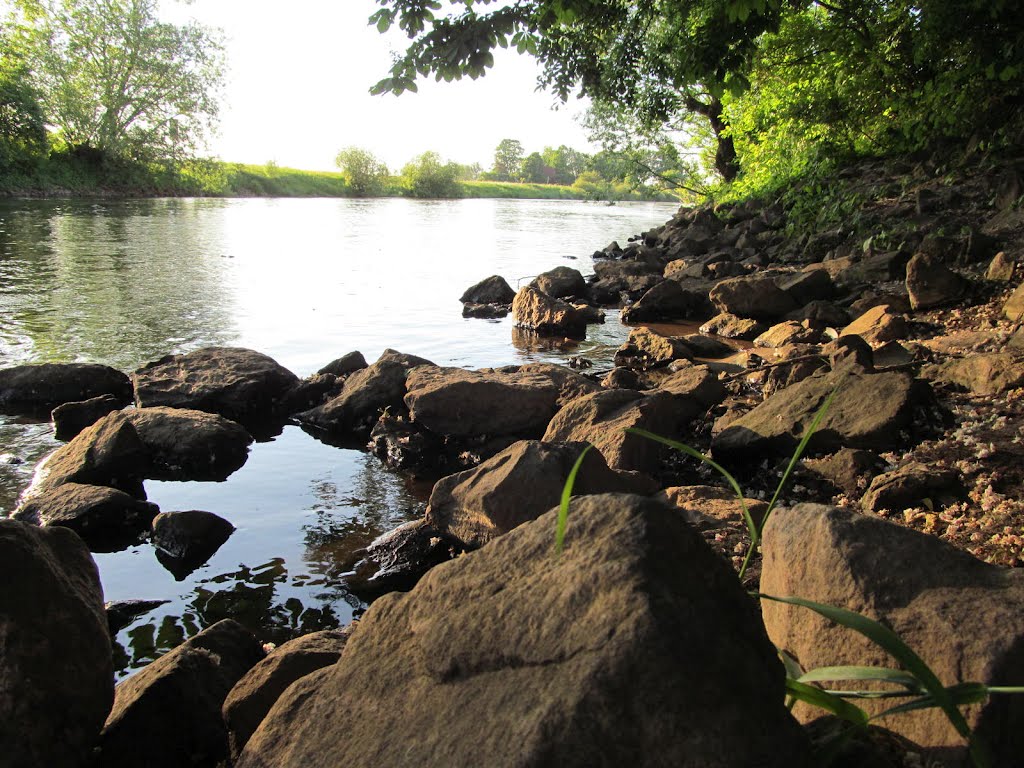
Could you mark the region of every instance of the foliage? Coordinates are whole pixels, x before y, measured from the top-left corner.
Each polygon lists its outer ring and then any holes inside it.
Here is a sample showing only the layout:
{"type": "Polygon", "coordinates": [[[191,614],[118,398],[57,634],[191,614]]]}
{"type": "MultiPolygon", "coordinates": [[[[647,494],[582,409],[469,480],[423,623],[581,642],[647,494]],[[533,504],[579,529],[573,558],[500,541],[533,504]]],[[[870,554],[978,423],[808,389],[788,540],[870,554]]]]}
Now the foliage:
{"type": "Polygon", "coordinates": [[[520,171],[524,158],[524,152],[522,144],[518,140],[506,138],[500,141],[495,150],[492,172],[495,180],[502,181],[509,181],[518,180],[520,171]]]}
{"type": "Polygon", "coordinates": [[[381,194],[385,188],[389,173],[386,165],[380,161],[369,151],[355,147],[347,147],[339,152],[335,159],[335,163],[342,173],[351,191],[358,196],[376,196],[381,194]]]}
{"type": "Polygon", "coordinates": [[[28,53],[47,118],[72,151],[79,150],[100,160],[112,156],[142,161],[184,158],[200,148],[218,113],[218,90],[222,79],[223,53],[218,34],[195,23],[179,26],[162,22],[157,19],[157,0],[19,0],[20,26],[29,39],[28,53]]]}
{"type": "Polygon", "coordinates": [[[45,120],[38,93],[32,82],[30,68],[13,30],[0,31],[0,169],[12,169],[29,165],[46,152],[46,133],[45,120]]]}
{"type": "Polygon", "coordinates": [[[461,196],[458,180],[461,168],[454,162],[443,162],[438,152],[429,151],[422,154],[403,167],[401,174],[401,182],[403,187],[411,196],[419,198],[456,198],[461,196]]]}

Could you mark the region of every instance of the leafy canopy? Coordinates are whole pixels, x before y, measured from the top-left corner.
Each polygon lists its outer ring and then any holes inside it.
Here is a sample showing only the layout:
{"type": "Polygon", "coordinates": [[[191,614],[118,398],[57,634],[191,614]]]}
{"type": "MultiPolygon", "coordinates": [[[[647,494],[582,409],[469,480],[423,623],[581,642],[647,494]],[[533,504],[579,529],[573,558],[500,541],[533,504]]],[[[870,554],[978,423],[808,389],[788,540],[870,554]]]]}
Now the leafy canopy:
{"type": "Polygon", "coordinates": [[[380,195],[383,191],[388,178],[388,168],[369,151],[356,147],[347,147],[339,152],[335,160],[336,165],[342,172],[349,188],[356,194],[360,196],[373,196],[380,195]]]}

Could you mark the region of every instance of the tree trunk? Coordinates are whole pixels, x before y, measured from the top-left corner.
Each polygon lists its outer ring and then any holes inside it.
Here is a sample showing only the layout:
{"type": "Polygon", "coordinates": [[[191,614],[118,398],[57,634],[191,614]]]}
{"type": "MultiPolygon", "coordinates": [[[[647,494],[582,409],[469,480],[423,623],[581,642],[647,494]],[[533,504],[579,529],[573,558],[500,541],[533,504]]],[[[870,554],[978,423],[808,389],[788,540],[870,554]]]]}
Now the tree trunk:
{"type": "Polygon", "coordinates": [[[719,98],[713,98],[707,103],[702,102],[692,97],[686,99],[686,105],[690,110],[706,117],[709,121],[717,142],[717,148],[715,158],[715,167],[727,183],[735,179],[739,171],[739,161],[732,137],[727,134],[728,124],[723,115],[723,106],[719,98]]]}

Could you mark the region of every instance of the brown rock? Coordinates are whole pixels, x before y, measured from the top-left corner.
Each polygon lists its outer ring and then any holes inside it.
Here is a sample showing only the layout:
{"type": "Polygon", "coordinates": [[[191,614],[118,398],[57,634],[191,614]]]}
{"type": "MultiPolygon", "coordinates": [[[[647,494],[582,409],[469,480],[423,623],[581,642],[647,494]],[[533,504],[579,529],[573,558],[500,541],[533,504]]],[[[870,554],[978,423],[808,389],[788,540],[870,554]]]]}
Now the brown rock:
{"type": "Polygon", "coordinates": [[[226,696],[243,675],[264,657],[263,647],[250,632],[233,620],[226,619],[207,628],[116,686],[114,705],[100,738],[98,764],[106,768],[136,768],[141,764],[151,768],[177,768],[215,766],[229,757],[228,737],[221,713],[226,696]]]}
{"type": "Polygon", "coordinates": [[[717,375],[706,366],[702,365],[688,365],[672,372],[658,382],[657,388],[678,398],[693,399],[703,409],[707,409],[719,404],[725,399],[727,392],[717,375]]]}
{"type": "Polygon", "coordinates": [[[999,251],[993,258],[988,267],[986,273],[986,279],[995,282],[1008,282],[1012,280],[1016,265],[1014,260],[1006,255],[1004,251],[999,251]]]}
{"type": "Polygon", "coordinates": [[[673,280],[663,280],[650,288],[634,303],[623,310],[621,316],[622,322],[629,323],[670,321],[684,319],[700,312],[706,303],[705,299],[696,293],[684,289],[680,282],[673,280]]]}
{"type": "Polygon", "coordinates": [[[644,369],[681,359],[692,360],[693,352],[681,337],[663,335],[646,327],[632,328],[627,341],[615,352],[615,365],[644,369]]]}
{"type": "MultiPolygon", "coordinates": [[[[985,564],[934,537],[847,510],[807,504],[775,511],[764,529],[761,592],[770,595],[792,595],[861,612],[893,629],[930,667],[944,685],[973,681],[999,686],[1024,679],[1024,661],[1019,650],[1024,644],[1024,574],[985,564]]],[[[829,665],[897,666],[892,658],[861,635],[843,628],[803,608],[763,600],[762,611],[768,632],[777,646],[797,658],[805,669],[829,665]]],[[[1017,699],[1011,696],[995,696],[962,709],[977,738],[992,751],[992,765],[1017,765],[1024,746],[1024,718],[1017,699]]],[[[965,744],[939,709],[930,709],[883,718],[878,723],[925,747],[946,764],[966,764],[965,744]]],[[[857,704],[874,714],[891,705],[888,700],[859,700],[857,704]]],[[[794,714],[805,721],[820,714],[799,706],[794,714]]]]}
{"type": "Polygon", "coordinates": [[[516,326],[530,330],[542,335],[558,335],[576,338],[585,337],[587,321],[582,312],[570,304],[550,296],[531,286],[523,286],[516,295],[512,305],[513,320],[516,326]]]}
{"type": "Polygon", "coordinates": [[[746,340],[752,340],[766,330],[768,326],[760,321],[748,318],[742,318],[729,313],[720,313],[699,327],[701,333],[721,336],[726,338],[746,340]]]}
{"type": "Polygon", "coordinates": [[[325,630],[301,636],[282,645],[254,665],[235,685],[225,699],[222,712],[228,731],[232,758],[236,759],[252,734],[281,695],[293,682],[317,670],[334,664],[340,657],[354,625],[350,624],[342,630],[325,630]]]}
{"type": "Polygon", "coordinates": [[[121,399],[112,395],[101,395],[84,401],[67,402],[57,406],[51,411],[51,418],[54,424],[55,436],[58,440],[68,441],[103,417],[110,413],[121,409],[126,403],[121,399]]]}
{"type": "Polygon", "coordinates": [[[560,266],[541,274],[531,282],[532,286],[552,297],[557,298],[577,297],[586,295],[587,290],[586,283],[581,273],[572,267],[560,266]]]}
{"type": "MultiPolygon", "coordinates": [[[[713,528],[729,523],[744,525],[745,521],[739,501],[735,493],[728,489],[714,486],[683,486],[666,488],[652,497],[682,511],[687,522],[703,528],[713,528]]],[[[745,497],[744,502],[748,511],[756,524],[760,525],[768,508],[767,502],[745,497]]]]}
{"type": "Polygon", "coordinates": [[[912,310],[920,310],[944,305],[959,300],[966,292],[969,284],[962,276],[950,269],[937,258],[923,253],[918,253],[911,258],[906,268],[906,284],[912,310]]]}
{"type": "Polygon", "coordinates": [[[1024,386],[1024,359],[1018,354],[1003,352],[976,354],[962,358],[950,360],[937,366],[934,372],[935,380],[961,387],[977,395],[995,395],[1024,386]]]}
{"type": "Polygon", "coordinates": [[[15,519],[43,526],[60,526],[74,530],[92,549],[101,551],[138,538],[139,533],[147,529],[158,510],[156,505],[140,500],[111,487],[66,483],[29,498],[11,517],[15,519]]]}
{"type": "Polygon", "coordinates": [[[777,319],[798,308],[799,304],[776,284],[775,280],[769,277],[755,276],[733,278],[721,281],[710,291],[710,299],[721,312],[762,320],[772,320],[777,319]]]}
{"type": "MultiPolygon", "coordinates": [[[[585,445],[552,443],[536,441],[520,441],[475,468],[443,478],[436,483],[432,491],[426,514],[426,521],[440,531],[451,534],[472,548],[476,548],[524,523],[535,519],[559,502],[565,481],[585,445]]],[[[587,454],[574,486],[574,494],[581,495],[638,490],[637,483],[628,475],[611,471],[599,452],[592,450],[587,454]]]]}
{"type": "Polygon", "coordinates": [[[135,428],[149,454],[149,464],[145,471],[145,478],[163,480],[222,481],[244,464],[248,456],[248,447],[254,440],[243,426],[217,414],[184,408],[154,407],[125,411],[125,417],[135,428]]]}
{"type": "Polygon", "coordinates": [[[965,490],[959,473],[951,469],[911,462],[894,470],[875,476],[861,501],[864,511],[877,512],[883,509],[901,511],[907,508],[927,505],[937,510],[964,498],[965,490]]]}
{"type": "Polygon", "coordinates": [[[367,363],[361,352],[357,351],[352,351],[332,361],[317,371],[317,375],[322,375],[329,374],[340,377],[368,367],[367,363]]]}
{"type": "Polygon", "coordinates": [[[909,331],[906,322],[902,316],[892,311],[888,305],[878,305],[866,311],[841,331],[840,335],[859,335],[872,346],[877,346],[890,341],[908,338],[909,331]]]}
{"type": "Polygon", "coordinates": [[[186,510],[160,513],[152,520],[153,542],[158,551],[158,557],[162,552],[167,558],[158,558],[179,580],[209,560],[235,530],[232,524],[215,514],[201,510],[186,510]]]}
{"type": "Polygon", "coordinates": [[[821,331],[811,329],[796,321],[784,321],[771,327],[754,340],[754,346],[772,348],[784,346],[788,344],[817,343],[821,337],[821,331]]]}
{"type": "Polygon", "coordinates": [[[498,275],[493,275],[468,288],[459,299],[463,303],[487,305],[510,305],[516,294],[504,278],[498,275]]]}
{"type": "Polygon", "coordinates": [[[838,489],[847,494],[854,495],[864,490],[870,480],[882,467],[883,463],[877,455],[869,451],[849,448],[844,448],[830,455],[815,459],[806,459],[803,463],[805,468],[812,473],[826,480],[838,489]]]}
{"type": "Polygon", "coordinates": [[[447,766],[617,766],[639,761],[680,767],[808,766],[807,743],[783,707],[783,672],[733,572],[675,512],[652,500],[602,494],[573,502],[565,550],[559,558],[551,555],[556,512],[522,526],[483,549],[432,570],[410,594],[387,596],[374,603],[357,627],[337,665],[299,681],[286,691],[245,748],[236,768],[324,765],[414,767],[447,766]]]}
{"type": "Polygon", "coordinates": [[[625,431],[630,426],[669,436],[698,412],[697,403],[690,403],[664,392],[645,394],[630,390],[606,390],[572,401],[554,415],[543,438],[544,442],[589,442],[595,445],[602,454],[610,467],[623,470],[634,470],[650,473],[657,469],[664,448],[659,443],[625,431]]]}
{"type": "Polygon", "coordinates": [[[1004,317],[1012,322],[1019,322],[1024,316],[1024,284],[1020,284],[1014,291],[1004,305],[1003,310],[1004,317]]]}
{"type": "Polygon", "coordinates": [[[4,585],[0,592],[0,761],[8,768],[79,768],[85,764],[113,701],[113,666],[101,585],[95,563],[81,539],[64,528],[41,528],[11,520],[0,519],[0,560],[5,568],[4,585]]]}
{"type": "Polygon", "coordinates": [[[23,365],[0,369],[0,412],[16,414],[24,413],[31,414],[46,412],[63,403],[83,401],[104,395],[111,395],[122,407],[130,402],[132,391],[131,382],[124,373],[104,365],[79,363],[67,364],[41,364],[23,365]]]}

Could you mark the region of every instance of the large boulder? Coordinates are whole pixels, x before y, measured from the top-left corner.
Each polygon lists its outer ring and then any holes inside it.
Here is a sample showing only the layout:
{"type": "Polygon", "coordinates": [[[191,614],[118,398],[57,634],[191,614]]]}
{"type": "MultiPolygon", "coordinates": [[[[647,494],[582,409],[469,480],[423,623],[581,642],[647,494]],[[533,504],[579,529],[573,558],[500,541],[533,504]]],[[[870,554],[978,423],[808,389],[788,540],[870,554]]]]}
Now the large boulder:
{"type": "Polygon", "coordinates": [[[101,733],[97,765],[107,768],[160,768],[213,767],[229,758],[228,735],[220,712],[226,696],[247,671],[264,657],[262,645],[249,631],[233,620],[227,619],[212,625],[116,686],[113,708],[101,733]]]}
{"type": "Polygon", "coordinates": [[[923,253],[917,253],[909,261],[906,268],[906,285],[911,306],[915,310],[922,310],[951,303],[961,298],[970,286],[967,280],[949,268],[939,258],[923,253]]]}
{"type": "Polygon", "coordinates": [[[586,332],[587,319],[583,311],[564,301],[549,296],[538,289],[528,285],[520,289],[512,304],[513,319],[516,326],[530,330],[542,335],[557,335],[578,338],[584,337],[586,332]]]}
{"type": "Polygon", "coordinates": [[[634,427],[664,435],[671,435],[697,413],[694,407],[666,392],[641,393],[631,390],[615,389],[598,392],[570,402],[556,413],[543,436],[544,442],[591,442],[601,452],[609,466],[615,469],[652,473],[658,468],[664,449],[660,443],[626,432],[627,428],[634,427]]]}
{"type": "Polygon", "coordinates": [[[295,681],[317,670],[334,664],[341,655],[354,624],[341,630],[325,630],[301,636],[283,644],[254,665],[232,688],[223,704],[223,718],[228,730],[231,754],[236,759],[245,744],[282,693],[295,681]]]}
{"type": "Polygon", "coordinates": [[[558,401],[559,406],[577,397],[597,391],[601,388],[597,383],[566,366],[551,363],[535,362],[521,365],[498,368],[498,372],[513,372],[541,374],[549,378],[559,390],[558,401]]]}
{"type": "Polygon", "coordinates": [[[18,366],[0,369],[0,412],[15,414],[48,412],[60,404],[86,400],[103,395],[111,395],[122,405],[129,404],[132,396],[132,383],[124,373],[105,365],[82,363],[63,364],[45,363],[18,366]]]}
{"type": "Polygon", "coordinates": [[[299,680],[283,694],[246,746],[236,768],[288,768],[313,765],[380,766],[593,767],[641,763],[691,768],[808,766],[806,738],[783,706],[784,673],[750,602],[731,571],[677,513],[652,500],[633,496],[601,495],[575,500],[570,513],[565,551],[557,558],[551,550],[557,511],[522,526],[480,550],[433,569],[411,593],[387,595],[370,606],[335,665],[299,680]]]}
{"type": "Polygon", "coordinates": [[[727,397],[727,390],[716,374],[705,365],[682,365],[657,382],[657,389],[681,399],[696,403],[692,416],[696,416],[699,411],[708,409],[721,403],[727,397]]]}
{"type": "Polygon", "coordinates": [[[65,483],[28,499],[11,517],[41,526],[61,526],[73,530],[94,550],[114,549],[137,540],[140,533],[147,529],[159,510],[155,504],[139,500],[128,494],[110,487],[69,483],[65,483]]]}
{"type": "Polygon", "coordinates": [[[826,375],[814,375],[785,388],[730,424],[713,438],[711,446],[713,455],[737,460],[768,455],[791,455],[817,412],[831,393],[838,388],[838,393],[808,445],[809,452],[832,452],[844,447],[890,450],[894,447],[894,436],[912,423],[916,409],[930,397],[930,388],[905,372],[866,373],[837,371],[826,375]]]}
{"type": "Polygon", "coordinates": [[[332,434],[340,434],[350,432],[368,432],[376,423],[384,410],[389,407],[401,407],[406,390],[406,378],[410,370],[420,365],[433,365],[430,361],[410,355],[404,355],[393,350],[386,350],[379,359],[367,368],[354,372],[346,379],[341,393],[322,405],[310,410],[297,414],[297,418],[304,423],[332,434]]]}
{"type": "MultiPolygon", "coordinates": [[[[443,478],[434,485],[427,508],[426,521],[437,529],[451,534],[472,548],[478,547],[528,521],[533,520],[558,503],[569,472],[585,446],[579,443],[565,444],[521,440],[475,468],[443,478]]],[[[579,472],[573,489],[576,495],[632,491],[639,490],[642,481],[627,474],[612,471],[598,451],[589,451],[579,472]]]]}
{"type": "Polygon", "coordinates": [[[26,498],[66,483],[77,483],[89,485],[108,485],[136,495],[141,495],[141,480],[148,465],[149,453],[131,422],[123,412],[113,412],[80,433],[70,442],[49,455],[37,468],[32,487],[26,493],[26,498]]]}
{"type": "Polygon", "coordinates": [[[711,290],[709,297],[720,312],[760,320],[777,320],[801,305],[788,293],[779,287],[771,277],[762,276],[732,278],[721,281],[711,290]]]}
{"type": "Polygon", "coordinates": [[[254,441],[244,427],[220,415],[192,409],[163,407],[151,407],[126,411],[125,416],[133,425],[149,453],[149,465],[146,471],[146,478],[163,480],[222,481],[244,464],[248,456],[248,446],[254,441]]]}
{"type": "Polygon", "coordinates": [[[460,298],[460,302],[467,304],[492,305],[509,305],[515,297],[515,292],[503,277],[496,275],[492,275],[468,288],[460,298]]]}
{"type": "Polygon", "coordinates": [[[548,295],[557,298],[581,297],[586,295],[587,287],[583,275],[576,269],[565,266],[560,266],[541,274],[531,282],[531,285],[548,295]]]}
{"type": "Polygon", "coordinates": [[[243,424],[252,424],[271,419],[277,415],[278,404],[291,388],[298,384],[298,378],[267,355],[249,349],[226,347],[209,347],[181,355],[167,356],[148,365],[132,374],[136,403],[140,407],[166,406],[192,409],[216,413],[243,424]]]}
{"type": "Polygon", "coordinates": [[[513,435],[540,436],[558,407],[559,389],[550,378],[539,373],[514,373],[486,372],[434,366],[414,369],[407,377],[404,401],[414,422],[437,434],[464,437],[513,435]]]}
{"type": "Polygon", "coordinates": [[[4,585],[0,592],[0,761],[8,768],[78,768],[83,765],[111,707],[114,695],[112,654],[99,575],[88,549],[77,535],[63,528],[41,528],[15,521],[0,519],[0,561],[5,566],[4,585]]]}
{"type": "MultiPolygon", "coordinates": [[[[775,596],[795,596],[863,613],[893,629],[932,669],[942,683],[981,682],[992,685],[1019,684],[1024,675],[1024,573],[988,565],[930,535],[839,508],[802,504],[774,512],[764,529],[761,592],[775,596]]],[[[762,609],[766,627],[775,644],[798,659],[804,668],[838,665],[898,666],[890,656],[858,633],[843,628],[806,609],[763,600],[762,609]]],[[[1024,749],[1024,707],[1017,696],[994,696],[961,709],[979,741],[992,751],[992,765],[1016,766],[1024,749]]],[[[878,723],[931,750],[946,766],[967,764],[965,744],[940,709],[929,709],[882,718],[878,723]]],[[[875,714],[893,704],[890,700],[859,700],[857,704],[875,714]]],[[[804,721],[820,714],[798,706],[796,714],[804,721]]]]}

